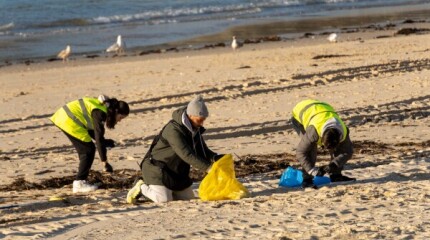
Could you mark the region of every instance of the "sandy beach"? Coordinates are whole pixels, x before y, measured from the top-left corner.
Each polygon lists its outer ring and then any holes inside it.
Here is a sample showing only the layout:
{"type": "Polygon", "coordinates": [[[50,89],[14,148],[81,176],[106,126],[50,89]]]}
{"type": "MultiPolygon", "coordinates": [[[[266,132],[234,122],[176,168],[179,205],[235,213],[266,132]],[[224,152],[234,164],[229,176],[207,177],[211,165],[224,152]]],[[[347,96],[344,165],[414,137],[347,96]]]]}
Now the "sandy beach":
{"type": "MultiPolygon", "coordinates": [[[[430,21],[426,20],[394,25],[375,25],[371,28],[342,29],[337,43],[329,43],[324,34],[256,44],[247,44],[235,51],[228,47],[222,47],[136,56],[71,60],[65,64],[59,61],[6,66],[0,67],[0,107],[2,111],[0,122],[0,238],[9,239],[430,239],[430,30],[430,21]],[[138,171],[137,162],[143,158],[155,134],[170,120],[172,111],[188,102],[196,95],[203,95],[211,113],[204,126],[209,130],[204,134],[209,147],[218,153],[236,153],[236,169],[239,179],[251,192],[251,198],[232,201],[203,202],[199,200],[170,202],[166,204],[142,202],[135,206],[125,204],[125,197],[138,171]],[[279,177],[287,165],[298,166],[295,156],[295,148],[299,140],[290,124],[291,110],[298,101],[309,98],[322,100],[332,104],[350,129],[355,152],[344,173],[357,178],[357,182],[346,184],[331,184],[316,190],[278,187],[279,177]],[[103,182],[101,189],[87,195],[72,195],[71,184],[78,167],[78,158],[68,139],[47,118],[67,102],[86,96],[97,96],[102,93],[129,102],[132,113],[105,136],[117,140],[118,146],[107,153],[115,172],[111,175],[104,173],[97,155],[89,178],[103,182]],[[63,201],[48,201],[51,196],[61,196],[63,201]],[[400,29],[409,29],[411,34],[399,34],[400,29]]],[[[326,164],[330,156],[321,153],[318,164],[326,164]]],[[[193,173],[198,181],[202,174],[193,173]]]]}

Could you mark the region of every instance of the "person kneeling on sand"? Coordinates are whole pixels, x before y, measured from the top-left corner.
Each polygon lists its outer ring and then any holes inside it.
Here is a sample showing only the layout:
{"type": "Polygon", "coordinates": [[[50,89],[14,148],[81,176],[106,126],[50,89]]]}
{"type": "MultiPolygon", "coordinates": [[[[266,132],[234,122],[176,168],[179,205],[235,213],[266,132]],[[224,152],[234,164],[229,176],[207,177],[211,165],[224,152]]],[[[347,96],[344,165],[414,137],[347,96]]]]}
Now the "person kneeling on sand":
{"type": "Polygon", "coordinates": [[[353,151],[352,143],[349,137],[349,130],[332,107],[327,103],[316,100],[305,100],[300,102],[293,108],[291,121],[294,129],[301,138],[296,151],[296,156],[304,171],[302,188],[310,187],[317,188],[313,183],[313,176],[322,176],[328,173],[332,182],[351,181],[355,181],[355,178],[351,178],[340,174],[346,162],[352,157],[353,151]],[[328,165],[321,167],[316,167],[317,151],[317,146],[325,147],[330,152],[331,160],[328,165]]]}
{"type": "Polygon", "coordinates": [[[114,141],[110,139],[105,139],[104,136],[105,131],[104,124],[106,121],[106,128],[113,129],[118,122],[129,115],[129,107],[127,103],[123,101],[119,101],[115,98],[110,99],[105,96],[101,95],[98,99],[85,97],[68,103],[54,113],[50,119],[56,126],[62,130],[72,143],[78,153],[80,162],[78,172],[76,178],[73,183],[73,193],[80,193],[94,191],[98,186],[89,184],[86,180],[88,176],[95,157],[96,145],[98,150],[101,161],[105,172],[113,172],[112,166],[107,162],[106,147],[114,147],[114,141]],[[94,139],[96,144],[91,140],[94,139]]]}
{"type": "Polygon", "coordinates": [[[194,193],[191,186],[192,182],[189,175],[191,166],[202,171],[208,171],[211,165],[219,156],[208,148],[202,136],[205,130],[203,126],[204,121],[209,115],[208,110],[202,97],[197,95],[189,104],[174,111],[172,115],[172,119],[164,126],[159,135],[154,138],[153,142],[141,164],[142,175],[143,179],[139,179],[128,193],[126,201],[129,203],[135,204],[138,198],[143,196],[155,202],[160,203],[175,200],[187,200],[195,198],[194,193]]]}

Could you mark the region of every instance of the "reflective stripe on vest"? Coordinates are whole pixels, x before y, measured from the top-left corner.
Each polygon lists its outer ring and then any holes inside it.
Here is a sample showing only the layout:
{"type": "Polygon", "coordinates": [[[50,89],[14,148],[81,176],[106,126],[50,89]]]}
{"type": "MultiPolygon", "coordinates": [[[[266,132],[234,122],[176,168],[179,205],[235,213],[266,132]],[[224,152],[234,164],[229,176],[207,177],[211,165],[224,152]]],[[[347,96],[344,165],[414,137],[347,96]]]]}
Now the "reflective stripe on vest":
{"type": "Polygon", "coordinates": [[[95,98],[90,98],[84,97],[84,98],[70,102],[56,111],[50,119],[54,124],[65,132],[74,137],[84,142],[90,142],[92,141],[91,137],[88,132],[89,131],[94,129],[94,124],[92,119],[91,114],[94,109],[97,109],[107,113],[107,108],[95,98]]]}
{"type": "Polygon", "coordinates": [[[82,111],[84,117],[87,123],[87,126],[86,126],[71,112],[67,105],[64,105],[63,107],[68,116],[78,125],[89,130],[93,130],[94,129],[93,124],[88,114],[88,111],[83,100],[84,99],[79,99],[78,101],[82,111]]]}
{"type": "Polygon", "coordinates": [[[324,125],[329,119],[334,118],[341,124],[343,133],[342,132],[342,137],[341,142],[345,140],[347,133],[347,129],[345,125],[338,115],[334,110],[333,107],[326,103],[315,100],[305,100],[300,102],[294,107],[293,112],[293,116],[299,123],[303,125],[304,129],[312,125],[316,130],[319,136],[318,145],[321,145],[322,132],[324,125]]]}
{"type": "MultiPolygon", "coordinates": [[[[320,105],[324,105],[328,107],[332,107],[331,106],[323,102],[314,102],[312,103],[311,103],[307,105],[300,111],[299,116],[300,123],[304,122],[303,121],[303,115],[307,109],[308,109],[312,106],[317,104],[320,105]]],[[[311,122],[312,118],[318,114],[324,112],[319,112],[315,114],[310,117],[309,122],[311,122]]],[[[326,112],[332,112],[336,113],[333,111],[323,111],[326,112]]]]}

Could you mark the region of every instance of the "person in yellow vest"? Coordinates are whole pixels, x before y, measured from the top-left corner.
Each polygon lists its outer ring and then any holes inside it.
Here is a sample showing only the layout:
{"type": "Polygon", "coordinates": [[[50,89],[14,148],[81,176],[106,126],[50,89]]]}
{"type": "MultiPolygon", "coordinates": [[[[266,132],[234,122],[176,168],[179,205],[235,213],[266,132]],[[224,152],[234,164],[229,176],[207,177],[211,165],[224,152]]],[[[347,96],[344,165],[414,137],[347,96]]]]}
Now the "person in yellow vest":
{"type": "Polygon", "coordinates": [[[349,137],[349,130],[340,118],[332,106],[324,102],[310,99],[299,102],[293,109],[291,121],[294,129],[301,138],[296,151],[296,156],[304,171],[302,187],[304,188],[308,187],[317,188],[313,183],[313,176],[322,176],[328,173],[332,182],[353,181],[356,179],[345,176],[341,173],[345,164],[353,156],[353,148],[352,143],[349,137]],[[317,151],[318,146],[325,148],[330,152],[331,160],[329,164],[321,167],[316,167],[317,151]]]}
{"type": "Polygon", "coordinates": [[[86,180],[94,160],[96,148],[97,147],[101,161],[105,172],[113,172],[112,166],[107,162],[107,148],[111,148],[115,145],[113,140],[104,138],[105,131],[104,124],[109,129],[113,129],[117,123],[129,115],[129,107],[127,103],[123,101],[119,101],[115,98],[109,98],[102,95],[98,98],[91,98],[85,97],[68,103],[55,112],[50,119],[56,126],[62,130],[72,143],[77,151],[80,161],[77,176],[73,183],[73,193],[77,193],[88,192],[96,190],[98,186],[89,184],[86,180]]]}

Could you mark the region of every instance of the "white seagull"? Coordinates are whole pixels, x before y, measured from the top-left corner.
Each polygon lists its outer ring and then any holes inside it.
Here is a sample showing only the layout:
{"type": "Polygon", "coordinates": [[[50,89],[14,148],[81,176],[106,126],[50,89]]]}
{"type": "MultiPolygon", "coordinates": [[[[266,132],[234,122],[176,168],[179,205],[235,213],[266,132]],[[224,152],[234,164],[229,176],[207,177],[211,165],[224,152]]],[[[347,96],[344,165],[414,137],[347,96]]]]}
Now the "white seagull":
{"type": "Polygon", "coordinates": [[[64,61],[62,62],[68,61],[68,57],[69,57],[71,53],[71,49],[70,45],[67,45],[66,49],[64,49],[58,53],[57,57],[62,59],[64,61]]]}
{"type": "Polygon", "coordinates": [[[338,35],[335,33],[331,33],[328,37],[327,39],[329,42],[336,43],[337,41],[338,35]]]}
{"type": "Polygon", "coordinates": [[[117,38],[117,42],[115,43],[106,50],[106,52],[110,52],[121,53],[125,52],[126,46],[125,47],[125,42],[122,41],[122,39],[121,35],[118,35],[117,38]]]}
{"type": "Polygon", "coordinates": [[[243,45],[241,43],[237,42],[235,35],[234,37],[233,35],[232,40],[233,38],[231,45],[232,49],[235,50],[238,48],[239,48],[243,45]]]}

